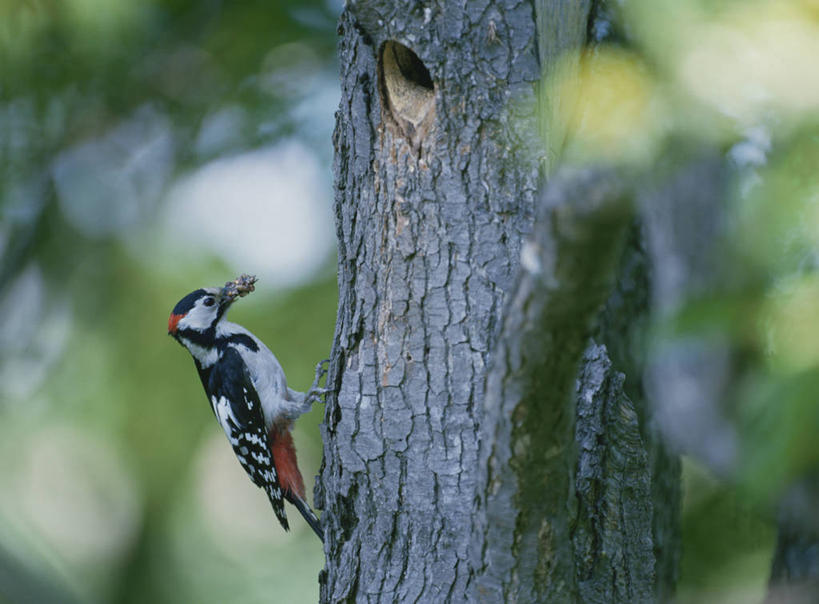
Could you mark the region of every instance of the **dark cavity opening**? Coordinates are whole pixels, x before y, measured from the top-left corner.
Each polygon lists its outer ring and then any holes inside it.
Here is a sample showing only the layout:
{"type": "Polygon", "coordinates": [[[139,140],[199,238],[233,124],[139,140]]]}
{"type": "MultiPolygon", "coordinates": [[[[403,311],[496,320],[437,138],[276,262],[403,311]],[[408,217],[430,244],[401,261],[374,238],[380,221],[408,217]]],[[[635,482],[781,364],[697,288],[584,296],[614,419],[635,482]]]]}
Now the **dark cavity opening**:
{"type": "Polygon", "coordinates": [[[426,89],[432,91],[434,87],[430,73],[418,56],[409,48],[399,43],[391,41],[387,41],[384,46],[384,53],[390,53],[392,59],[402,75],[405,79],[426,89]]]}
{"type": "Polygon", "coordinates": [[[379,82],[383,101],[393,121],[415,147],[426,135],[434,119],[434,95],[435,87],[430,72],[417,55],[409,48],[395,41],[386,41],[382,47],[379,64],[380,76],[379,82]]]}

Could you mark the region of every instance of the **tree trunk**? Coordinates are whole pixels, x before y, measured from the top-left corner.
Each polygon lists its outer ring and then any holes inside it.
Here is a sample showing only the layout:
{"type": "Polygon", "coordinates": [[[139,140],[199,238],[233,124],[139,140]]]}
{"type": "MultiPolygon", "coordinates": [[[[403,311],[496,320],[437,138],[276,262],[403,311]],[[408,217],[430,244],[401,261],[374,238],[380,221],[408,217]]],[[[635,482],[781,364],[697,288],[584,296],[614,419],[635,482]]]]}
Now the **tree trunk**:
{"type": "Polygon", "coordinates": [[[583,354],[595,320],[610,291],[627,230],[629,196],[617,179],[581,173],[569,179],[551,181],[531,243],[531,257],[508,305],[488,380],[480,463],[477,545],[474,554],[483,554],[478,573],[478,597],[486,602],[647,601],[653,592],[650,483],[646,453],[642,445],[635,408],[623,391],[623,376],[613,371],[606,347],[592,342],[583,354]],[[583,363],[578,380],[575,375],[582,356],[583,363]]]}
{"type": "Polygon", "coordinates": [[[525,3],[504,0],[407,7],[390,2],[348,3],[339,21],[342,98],[335,131],[336,213],[338,243],[339,309],[328,384],[337,392],[328,399],[324,428],[325,456],[315,500],[324,513],[327,565],[322,577],[322,601],[391,601],[542,600],[644,601],[674,577],[675,552],[657,551],[654,534],[674,534],[675,514],[663,514],[655,531],[652,498],[678,494],[678,478],[665,490],[651,480],[651,465],[668,459],[657,451],[639,390],[639,373],[623,382],[622,371],[641,370],[629,347],[637,300],[648,293],[638,254],[629,242],[630,193],[623,181],[606,172],[575,172],[553,182],[544,195],[538,193],[544,163],[542,133],[550,151],[562,147],[562,132],[545,132],[536,120],[536,83],[562,52],[585,43],[590,3],[551,2],[525,3]],[[656,581],[655,570],[670,560],[672,569],[656,581]],[[619,271],[622,282],[610,293],[619,271]]]}
{"type": "Polygon", "coordinates": [[[819,500],[819,473],[814,473],[800,481],[787,492],[780,503],[778,523],[779,531],[770,580],[770,590],[767,600],[768,604],[805,604],[816,602],[819,594],[819,522],[816,505],[819,500]]]}

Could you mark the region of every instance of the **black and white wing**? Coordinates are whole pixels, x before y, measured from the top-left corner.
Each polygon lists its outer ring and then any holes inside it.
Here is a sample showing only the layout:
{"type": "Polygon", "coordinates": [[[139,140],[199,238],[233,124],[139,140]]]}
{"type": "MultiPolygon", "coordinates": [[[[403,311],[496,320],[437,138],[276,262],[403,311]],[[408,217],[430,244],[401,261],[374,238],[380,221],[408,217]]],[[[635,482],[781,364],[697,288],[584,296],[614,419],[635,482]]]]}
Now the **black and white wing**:
{"type": "Polygon", "coordinates": [[[228,438],[239,461],[254,483],[266,491],[276,515],[285,530],[290,530],[283,504],[283,495],[276,469],[274,465],[270,446],[264,423],[261,404],[241,356],[235,348],[228,346],[214,366],[210,376],[208,392],[213,410],[228,438]]]}

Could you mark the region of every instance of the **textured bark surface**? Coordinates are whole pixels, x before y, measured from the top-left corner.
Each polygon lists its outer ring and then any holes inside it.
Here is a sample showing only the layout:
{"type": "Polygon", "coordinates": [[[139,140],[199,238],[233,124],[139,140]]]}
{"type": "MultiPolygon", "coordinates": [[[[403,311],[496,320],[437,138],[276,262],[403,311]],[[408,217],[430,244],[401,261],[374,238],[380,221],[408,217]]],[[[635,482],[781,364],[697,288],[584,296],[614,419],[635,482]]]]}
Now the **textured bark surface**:
{"type": "MultiPolygon", "coordinates": [[[[327,566],[322,575],[322,601],[497,601],[497,593],[521,601],[563,601],[562,596],[610,593],[635,602],[654,589],[651,530],[650,456],[642,443],[646,429],[638,401],[624,391],[622,378],[602,345],[592,344],[575,393],[577,371],[591,334],[612,335],[627,331],[631,306],[610,312],[611,325],[598,317],[622,262],[630,214],[622,184],[610,175],[582,172],[551,184],[548,195],[537,194],[544,161],[535,109],[540,66],[551,68],[562,51],[584,43],[590,3],[500,1],[404,5],[387,2],[348,3],[339,23],[342,99],[335,132],[336,216],[339,246],[339,311],[328,383],[337,393],[328,398],[324,429],[325,457],[315,499],[325,523],[327,566]],[[577,456],[573,399],[578,394],[585,403],[577,436],[584,445],[577,456]],[[585,482],[576,500],[572,483],[576,469],[585,482]],[[612,440],[597,437],[612,424],[612,440]],[[533,228],[537,206],[542,218],[533,228]]],[[[563,134],[546,132],[548,150],[560,149],[563,134]]],[[[626,351],[622,362],[639,367],[626,351]]]]}
{"type": "MultiPolygon", "coordinates": [[[[681,465],[679,457],[667,448],[657,421],[655,406],[649,404],[644,388],[646,334],[650,319],[649,312],[653,274],[650,268],[650,259],[645,247],[645,228],[640,221],[632,226],[617,274],[616,284],[599,319],[593,339],[605,345],[614,370],[624,375],[623,391],[637,413],[643,447],[647,453],[651,480],[652,533],[654,556],[655,602],[668,602],[672,597],[678,577],[681,544],[680,526],[681,508],[681,465]]],[[[631,448],[632,454],[639,455],[638,450],[631,448]]]]}
{"type": "MultiPolygon", "coordinates": [[[[621,480],[620,467],[599,471],[609,448],[591,434],[600,428],[607,406],[625,401],[619,381],[615,393],[609,387],[601,399],[598,394],[606,379],[609,364],[604,348],[594,348],[581,375],[579,391],[583,401],[577,435],[580,446],[580,477],[588,483],[578,485],[576,497],[573,481],[578,454],[575,444],[575,376],[595,321],[612,288],[629,223],[629,194],[615,177],[595,172],[580,172],[552,180],[548,187],[534,232],[524,251],[524,272],[507,307],[488,379],[483,426],[476,530],[473,550],[480,560],[475,594],[480,601],[571,602],[593,591],[599,574],[615,570],[603,560],[596,564],[602,545],[614,545],[606,536],[605,521],[613,518],[632,502],[619,502],[615,509],[598,512],[598,499],[612,493],[600,482],[621,480]]],[[[653,591],[653,557],[651,550],[649,476],[641,443],[636,464],[641,466],[644,489],[639,507],[625,512],[642,516],[648,530],[629,539],[647,539],[647,580],[637,589],[653,591]]],[[[611,596],[610,585],[597,586],[611,596]]]]}
{"type": "Polygon", "coordinates": [[[577,412],[576,439],[579,449],[575,485],[578,507],[572,536],[577,570],[579,600],[583,602],[650,602],[654,600],[655,564],[652,533],[651,477],[648,453],[645,448],[635,405],[623,391],[624,374],[614,371],[605,346],[592,344],[585,352],[577,389],[577,412]]]}
{"type": "Polygon", "coordinates": [[[340,302],[330,379],[339,393],[327,406],[324,465],[317,499],[326,520],[328,566],[322,596],[324,600],[431,601],[464,600],[470,575],[468,548],[477,459],[477,432],[487,358],[506,292],[516,273],[522,238],[531,226],[538,173],[536,160],[528,156],[530,130],[507,112],[512,97],[534,109],[534,86],[539,78],[533,5],[519,2],[470,3],[410,9],[389,1],[349,5],[340,19],[342,100],[335,133],[340,302]],[[435,120],[422,140],[414,140],[387,111],[379,88],[378,53],[389,39],[413,49],[434,81],[435,120]]]}

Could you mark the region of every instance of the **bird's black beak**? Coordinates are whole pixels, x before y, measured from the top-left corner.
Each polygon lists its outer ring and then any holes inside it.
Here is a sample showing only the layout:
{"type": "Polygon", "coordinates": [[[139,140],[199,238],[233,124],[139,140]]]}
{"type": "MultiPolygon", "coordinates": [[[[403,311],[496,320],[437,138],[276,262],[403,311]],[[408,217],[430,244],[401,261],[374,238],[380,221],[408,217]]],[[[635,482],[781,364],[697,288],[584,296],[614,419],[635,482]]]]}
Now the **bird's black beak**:
{"type": "Polygon", "coordinates": [[[219,307],[222,312],[225,312],[231,305],[235,301],[238,296],[235,295],[223,293],[219,295],[218,301],[219,307]]]}

